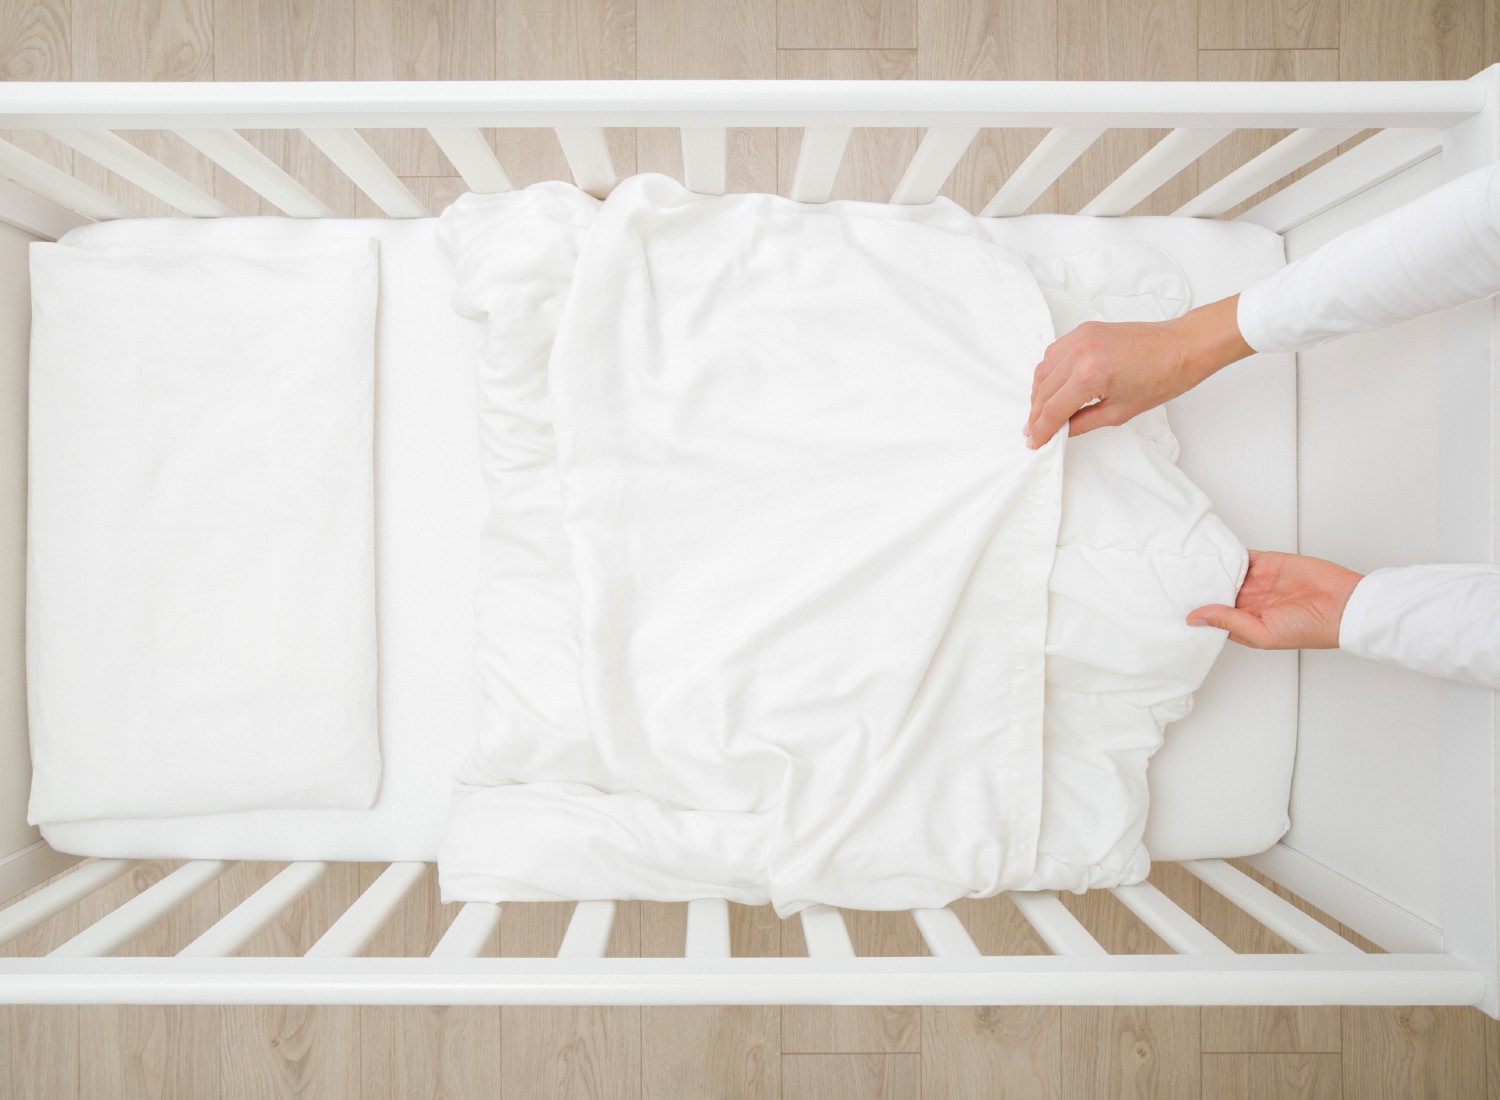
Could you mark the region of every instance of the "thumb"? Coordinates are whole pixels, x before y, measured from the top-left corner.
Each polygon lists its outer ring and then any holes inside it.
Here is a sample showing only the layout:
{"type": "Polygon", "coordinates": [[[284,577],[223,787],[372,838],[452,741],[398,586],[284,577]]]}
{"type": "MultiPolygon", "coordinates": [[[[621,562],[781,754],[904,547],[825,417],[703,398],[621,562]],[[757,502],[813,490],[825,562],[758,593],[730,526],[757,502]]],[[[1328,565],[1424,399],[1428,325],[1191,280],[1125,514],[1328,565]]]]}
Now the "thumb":
{"type": "Polygon", "coordinates": [[[1233,641],[1256,648],[1265,648],[1270,637],[1264,626],[1257,617],[1247,612],[1224,605],[1208,605],[1192,611],[1187,618],[1188,625],[1216,627],[1228,631],[1233,641]]]}

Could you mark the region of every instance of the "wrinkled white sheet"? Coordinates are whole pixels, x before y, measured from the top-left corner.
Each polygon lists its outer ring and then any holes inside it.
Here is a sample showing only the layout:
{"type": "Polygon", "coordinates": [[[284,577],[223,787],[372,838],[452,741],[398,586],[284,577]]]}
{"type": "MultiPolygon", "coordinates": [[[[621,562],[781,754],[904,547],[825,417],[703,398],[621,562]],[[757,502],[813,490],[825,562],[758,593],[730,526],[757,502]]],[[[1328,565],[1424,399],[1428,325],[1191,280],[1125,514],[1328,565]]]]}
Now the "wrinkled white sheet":
{"type": "Polygon", "coordinates": [[[1168,316],[1186,304],[1181,273],[1154,249],[1113,249],[1049,267],[985,242],[969,216],[949,203],[906,209],[843,202],[810,208],[765,195],[696,198],[661,176],[626,180],[603,205],[560,183],[458,201],[442,219],[459,278],[458,309],[489,324],[480,368],[481,446],[492,505],[483,540],[477,614],[487,713],[477,746],[463,767],[439,863],[446,900],[723,897],[792,912],[817,902],[867,908],[916,908],[1015,888],[1104,886],[1144,876],[1145,765],[1166,721],[1183,713],[1224,638],[1182,624],[1191,606],[1233,595],[1244,553],[1170,461],[1175,448],[1164,418],[1029,452],[1020,439],[1032,371],[1054,328],[1095,313],[1168,316]]]}
{"type": "Polygon", "coordinates": [[[379,787],[381,760],[377,731],[372,462],[373,341],[378,282],[375,242],[356,241],[230,241],[85,247],[69,243],[33,245],[27,581],[27,675],[33,777],[28,819],[34,823],[289,807],[368,808],[379,787]]]}

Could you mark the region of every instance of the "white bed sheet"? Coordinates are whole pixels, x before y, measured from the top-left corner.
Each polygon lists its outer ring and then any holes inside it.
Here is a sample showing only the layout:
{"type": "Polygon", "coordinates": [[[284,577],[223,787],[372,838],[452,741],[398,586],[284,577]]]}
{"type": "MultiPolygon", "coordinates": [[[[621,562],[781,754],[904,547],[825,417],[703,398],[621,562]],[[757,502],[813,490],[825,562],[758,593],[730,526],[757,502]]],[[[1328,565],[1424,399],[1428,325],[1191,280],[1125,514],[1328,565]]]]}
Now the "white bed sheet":
{"type": "MultiPolygon", "coordinates": [[[[381,287],[377,329],[376,506],[381,741],[385,764],[382,790],[373,809],[351,811],[275,810],[153,820],[75,822],[42,827],[44,837],[59,850],[107,856],[251,859],[432,860],[446,820],[453,768],[473,741],[482,705],[474,661],[473,591],[484,497],[478,469],[475,369],[481,327],[452,313],[453,273],[437,244],[434,220],[299,221],[266,219],[138,220],[88,226],[71,239],[88,243],[256,236],[373,236],[380,240],[381,287]]],[[[1264,850],[1285,831],[1295,745],[1296,655],[1254,653],[1230,646],[1197,696],[1194,714],[1168,728],[1166,744],[1151,764],[1152,807],[1145,840],[1154,859],[1226,857],[1264,850]]],[[[1184,470],[1214,500],[1216,511],[1250,547],[1295,549],[1295,369],[1292,355],[1247,359],[1174,404],[1171,412],[1184,470]]],[[[1285,263],[1281,239],[1259,227],[1182,219],[1102,219],[1041,215],[994,222],[995,240],[1039,255],[1061,255],[1127,241],[1155,244],[1174,256],[1188,274],[1196,303],[1224,296],[1285,263]]]]}

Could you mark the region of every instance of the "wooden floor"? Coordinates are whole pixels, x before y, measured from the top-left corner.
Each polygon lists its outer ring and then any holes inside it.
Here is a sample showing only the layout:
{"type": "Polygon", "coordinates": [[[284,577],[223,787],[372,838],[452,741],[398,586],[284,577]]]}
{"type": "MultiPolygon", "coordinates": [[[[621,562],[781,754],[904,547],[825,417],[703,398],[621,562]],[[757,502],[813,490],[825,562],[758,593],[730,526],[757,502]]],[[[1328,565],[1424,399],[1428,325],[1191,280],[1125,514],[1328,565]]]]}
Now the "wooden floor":
{"type": "MultiPolygon", "coordinates": [[[[0,1096],[54,1099],[124,1097],[614,1097],[957,1098],[1344,1098],[1500,1096],[1500,1026],[1472,1010],[1390,1009],[600,1009],[0,1008],[0,1096]]],[[[1500,0],[54,0],[0,0],[0,78],[62,80],[746,77],[1233,79],[1463,78],[1500,57],[1500,0]]],[[[374,868],[340,868],[251,946],[264,954],[304,949],[373,875],[374,868]]],[[[128,951],[173,951],[266,879],[274,867],[239,866],[128,951]]],[[[1042,198],[1037,210],[1075,210],[1155,137],[1120,132],[1089,153],[1042,198]]],[[[835,195],[884,198],[900,173],[891,151],[914,148],[918,134],[899,130],[857,136],[835,195]]],[[[956,171],[948,192],[972,208],[988,196],[1039,135],[985,135],[956,171]]],[[[436,210],[461,188],[424,134],[390,134],[374,138],[415,192],[436,210]]],[[[788,181],[796,134],[739,134],[731,141],[731,187],[774,190],[788,181]]],[[[1237,950],[1278,950],[1187,874],[1162,866],[1154,881],[1237,950]]],[[[253,137],[341,213],[374,213],[300,138],[253,137]]],[[[624,905],[612,950],[618,954],[675,953],[683,932],[680,908],[624,905]]],[[[1249,134],[1218,147],[1140,208],[1163,213],[1258,151],[1272,136],[1249,134]]],[[[521,907],[507,913],[496,949],[506,954],[545,954],[560,941],[568,907],[521,907]]],[[[1111,950],[1160,951],[1166,948],[1108,895],[1068,901],[1111,950]]],[[[517,184],[564,173],[550,133],[506,132],[493,138],[517,184]]],[[[136,138],[243,213],[267,212],[253,195],[168,137],[136,138]]],[[[985,951],[1042,950],[1005,901],[961,907],[985,951]]],[[[452,913],[412,900],[384,932],[375,953],[425,949],[435,942],[452,913]]],[[[47,949],[104,906],[163,873],[152,865],[12,945],[25,954],[47,949]]],[[[759,910],[735,912],[736,953],[800,953],[798,928],[759,910]]],[[[610,134],[618,170],[677,170],[673,135],[644,129],[610,134]]],[[[908,916],[853,914],[850,925],[861,952],[904,954],[921,950],[908,916]]],[[[79,175],[150,212],[164,212],[149,198],[83,164],[79,175]]],[[[72,154],[44,139],[17,140],[66,165],[72,154]]]]}

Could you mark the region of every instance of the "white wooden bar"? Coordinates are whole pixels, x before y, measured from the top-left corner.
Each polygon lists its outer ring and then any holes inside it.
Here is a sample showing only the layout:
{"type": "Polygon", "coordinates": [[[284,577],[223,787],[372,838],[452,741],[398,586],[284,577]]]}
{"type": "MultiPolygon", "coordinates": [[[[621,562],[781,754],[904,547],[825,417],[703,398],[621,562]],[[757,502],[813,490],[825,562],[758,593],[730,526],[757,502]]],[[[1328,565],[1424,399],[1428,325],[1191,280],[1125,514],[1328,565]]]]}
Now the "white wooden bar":
{"type": "Polygon", "coordinates": [[[1206,188],[1174,212],[1176,216],[1217,217],[1331,149],[1360,133],[1358,129],[1336,129],[1332,130],[1302,129],[1293,132],[1206,188]]]}
{"type": "Polygon", "coordinates": [[[444,154],[463,178],[470,191],[483,194],[507,192],[514,187],[481,131],[473,128],[433,128],[429,132],[444,154]]]}
{"type": "Polygon", "coordinates": [[[315,128],[303,130],[307,137],[366,195],[389,216],[396,218],[416,218],[428,216],[429,212],[362,137],[353,129],[315,128]]]}
{"type": "Polygon", "coordinates": [[[684,169],[684,184],[688,190],[704,195],[721,195],[725,193],[727,182],[727,129],[720,127],[687,126],[681,129],[681,141],[684,169]]]}
{"type": "Polygon", "coordinates": [[[50,135],[181,212],[194,217],[220,217],[234,214],[232,209],[118,135],[108,130],[50,130],[50,135]]]}
{"type": "Polygon", "coordinates": [[[239,129],[402,127],[805,127],[891,126],[900,127],[1228,128],[1439,127],[1459,123],[1484,108],[1485,88],[1474,81],[1294,82],[1100,81],[871,81],[769,80],[190,82],[5,82],[0,92],[0,128],[239,129]]]}
{"type": "Polygon", "coordinates": [[[1111,893],[1175,951],[1181,954],[1233,954],[1232,950],[1152,884],[1144,883],[1113,888],[1111,893]]]}
{"type": "Polygon", "coordinates": [[[598,127],[556,127],[555,131],[576,184],[583,191],[598,198],[604,198],[613,187],[617,178],[604,130],[598,127]]]}
{"type": "Polygon", "coordinates": [[[220,876],[232,865],[232,861],[196,860],[184,864],[55,949],[49,954],[60,957],[96,957],[110,954],[220,876]]]}
{"type": "Polygon", "coordinates": [[[0,911],[0,944],[9,942],[38,924],[120,877],[134,867],[137,861],[126,859],[97,859],[81,864],[61,878],[30,896],[0,911]]]}
{"type": "Polygon", "coordinates": [[[334,217],[333,211],[299,182],[237,132],[232,130],[177,130],[178,136],[289,216],[301,218],[334,217]]]}
{"type": "Polygon", "coordinates": [[[605,956],[615,914],[615,902],[608,900],[592,900],[577,902],[556,958],[601,958],[605,956]]]}
{"type": "Polygon", "coordinates": [[[935,127],[928,130],[889,200],[896,204],[919,204],[933,201],[977,135],[978,127],[935,127]]]}
{"type": "Polygon", "coordinates": [[[1364,955],[1361,950],[1318,921],[1224,861],[1215,859],[1187,861],[1180,864],[1217,892],[1299,951],[1318,954],[1364,955]]]}
{"type": "Polygon", "coordinates": [[[1384,180],[1438,152],[1442,143],[1442,132],[1434,130],[1388,130],[1375,134],[1357,146],[1283,189],[1239,216],[1238,220],[1250,222],[1283,233],[1331,208],[1347,198],[1384,180]]]}
{"type": "Polygon", "coordinates": [[[912,916],[924,940],[933,956],[976,957],[982,955],[955,912],[948,908],[912,910],[912,916]]]}
{"type": "Polygon", "coordinates": [[[1022,915],[1053,952],[1058,955],[1076,956],[1108,954],[1104,949],[1052,892],[1021,892],[1017,891],[1007,894],[1022,915]]]}
{"type": "Polygon", "coordinates": [[[684,957],[691,958],[713,957],[726,958],[731,956],[731,941],[728,902],[722,899],[701,899],[688,902],[684,957]]]}
{"type": "Polygon", "coordinates": [[[480,956],[501,919],[502,911],[500,904],[472,902],[464,905],[431,953],[432,958],[471,958],[480,956]]]}
{"type": "Polygon", "coordinates": [[[233,955],[259,932],[324,876],[329,865],[323,862],[308,861],[291,863],[177,954],[186,957],[208,957],[233,955]]]}
{"type": "Polygon", "coordinates": [[[1254,956],[1159,955],[800,958],[609,958],[605,959],[489,958],[386,958],[54,959],[0,958],[0,984],[8,1004],[204,1004],[703,1005],[855,1004],[878,1005],[1473,1005],[1484,993],[1484,978],[1475,968],[1449,955],[1370,955],[1359,958],[1282,954],[1254,956]]]}
{"type": "Polygon", "coordinates": [[[1091,216],[1119,216],[1127,213],[1232,132],[1227,129],[1193,129],[1179,128],[1169,133],[1081,208],[1079,214],[1091,216]]]}
{"type": "Polygon", "coordinates": [[[802,202],[819,203],[828,201],[852,132],[849,127],[807,127],[804,131],[797,158],[790,194],[791,199],[802,202]]]}
{"type": "Polygon", "coordinates": [[[1056,128],[1047,133],[1016,170],[1005,182],[981,211],[981,217],[1022,215],[1057,178],[1105,133],[1103,128],[1056,128]]]}
{"type": "Polygon", "coordinates": [[[424,874],[426,864],[421,862],[397,862],[389,865],[381,874],[325,932],[306,953],[307,958],[355,957],[364,949],[424,874]]]}
{"type": "Polygon", "coordinates": [[[91,219],[136,218],[137,212],[129,206],[78,180],[68,173],[0,138],[0,173],[43,198],[91,219]]]}
{"type": "Polygon", "coordinates": [[[837,908],[824,905],[814,905],[803,910],[800,915],[808,954],[810,958],[854,958],[855,952],[847,928],[841,914],[837,908]]]}

